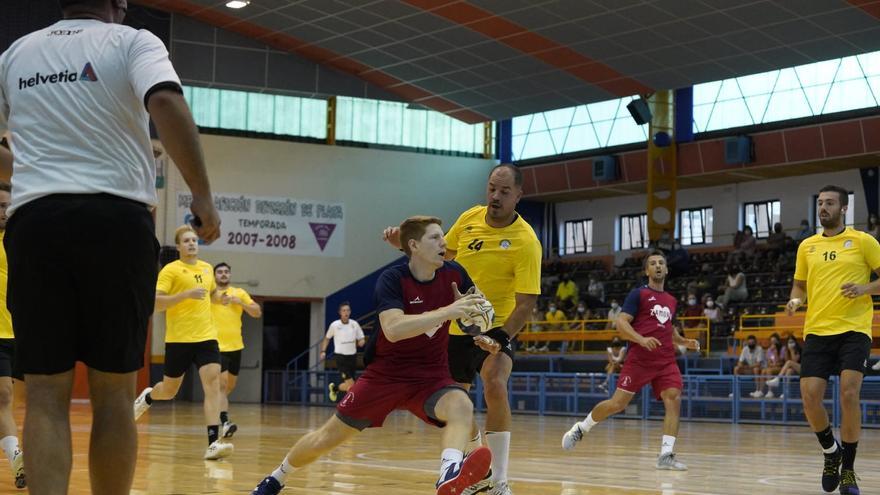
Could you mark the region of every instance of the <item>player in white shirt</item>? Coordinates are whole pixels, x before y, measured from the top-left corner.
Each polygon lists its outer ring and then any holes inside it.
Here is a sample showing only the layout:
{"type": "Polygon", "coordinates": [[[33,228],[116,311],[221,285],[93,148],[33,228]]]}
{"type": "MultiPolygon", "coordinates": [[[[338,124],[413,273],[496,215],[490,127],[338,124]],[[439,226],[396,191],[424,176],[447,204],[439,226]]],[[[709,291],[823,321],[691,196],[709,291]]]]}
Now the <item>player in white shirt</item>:
{"type": "Polygon", "coordinates": [[[365,337],[362,329],[357,321],[350,319],[351,309],[349,302],[343,302],[339,306],[340,319],[331,323],[322,343],[320,357],[322,361],[326,358],[326,351],[331,338],[334,343],[334,354],[336,366],[340,373],[343,381],[337,386],[334,382],[328,385],[330,401],[336,402],[339,392],[345,393],[353,386],[355,381],[357,347],[365,346],[365,337]]]}
{"type": "Polygon", "coordinates": [[[127,10],[127,0],[59,0],[65,19],[16,40],[0,57],[0,134],[10,131],[12,153],[0,148],[0,180],[12,179],[13,189],[5,240],[9,264],[8,304],[16,334],[16,358],[29,386],[23,441],[29,451],[24,462],[31,494],[62,494],[68,491],[72,457],[69,409],[76,360],[87,365],[93,415],[89,451],[91,493],[129,493],[137,455],[137,432],[131,410],[137,373],[143,366],[147,326],[154,309],[158,247],[151,210],[156,205],[155,168],[148,126],[151,116],[160,138],[193,194],[192,208],[199,237],[209,242],[219,237],[219,218],[213,204],[197,130],[185,102],[179,80],[162,42],[150,32],[120,25],[127,10]]]}

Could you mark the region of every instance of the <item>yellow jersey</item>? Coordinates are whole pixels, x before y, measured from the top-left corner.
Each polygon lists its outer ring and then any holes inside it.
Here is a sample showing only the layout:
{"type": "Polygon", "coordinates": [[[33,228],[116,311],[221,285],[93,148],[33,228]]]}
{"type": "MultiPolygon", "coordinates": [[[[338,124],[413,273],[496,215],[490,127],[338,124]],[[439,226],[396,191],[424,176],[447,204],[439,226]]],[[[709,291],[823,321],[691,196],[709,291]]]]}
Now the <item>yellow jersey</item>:
{"type": "Polygon", "coordinates": [[[166,328],[165,343],[192,343],[217,339],[217,330],[213,322],[211,298],[211,292],[216,289],[216,285],[212,265],[200,260],[191,265],[178,260],[166,265],[159,273],[156,290],[172,296],[196,288],[204,288],[207,292],[204,298],[199,300],[191,299],[186,299],[166,310],[166,328]]]}
{"type": "MultiPolygon", "coordinates": [[[[515,294],[540,294],[542,247],[532,227],[519,214],[511,225],[501,228],[490,227],[485,220],[488,207],[479,205],[464,212],[446,234],[445,239],[449,249],[456,251],[455,261],[465,268],[475,284],[491,303],[496,311],[492,328],[502,327],[515,307],[515,294]]],[[[450,335],[464,335],[453,320],[450,326],[450,335]]]]}
{"type": "Polygon", "coordinates": [[[864,333],[870,337],[872,333],[873,305],[871,295],[865,295],[852,299],[844,297],[841,293],[841,286],[849,282],[860,284],[869,283],[872,270],[880,268],[880,243],[870,235],[847,227],[843,232],[832,237],[816,234],[804,240],[798,248],[794,280],[806,281],[807,293],[807,310],[803,336],[811,334],[826,336],[852,331],[864,333]]]}
{"type": "Polygon", "coordinates": [[[0,339],[13,339],[14,336],[11,316],[6,304],[7,298],[8,263],[4,245],[3,244],[3,239],[5,235],[5,230],[0,230],[0,339]]]}
{"type": "Polygon", "coordinates": [[[571,280],[567,281],[560,281],[556,293],[556,298],[562,301],[570,300],[575,301],[577,300],[578,290],[577,285],[571,280]]]}
{"type": "MultiPolygon", "coordinates": [[[[244,348],[241,330],[242,330],[242,319],[243,307],[238,304],[231,304],[212,303],[213,320],[216,327],[219,346],[221,352],[227,352],[236,351],[244,348]]],[[[245,290],[240,288],[230,286],[225,290],[221,291],[221,293],[231,297],[237,297],[246,305],[253,304],[253,300],[245,290]]]]}

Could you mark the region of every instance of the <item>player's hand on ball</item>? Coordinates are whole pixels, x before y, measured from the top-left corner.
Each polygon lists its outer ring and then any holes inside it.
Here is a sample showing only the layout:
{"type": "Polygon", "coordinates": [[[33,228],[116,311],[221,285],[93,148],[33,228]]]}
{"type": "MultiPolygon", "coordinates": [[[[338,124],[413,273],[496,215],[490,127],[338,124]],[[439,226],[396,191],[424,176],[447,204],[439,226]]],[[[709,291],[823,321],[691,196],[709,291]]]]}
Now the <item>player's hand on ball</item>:
{"type": "Polygon", "coordinates": [[[456,301],[447,307],[450,311],[449,319],[455,319],[464,318],[480,311],[479,306],[487,301],[482,296],[477,294],[470,290],[464,294],[460,293],[457,284],[453,281],[452,286],[453,294],[456,301]]]}
{"type": "Polygon", "coordinates": [[[210,244],[220,236],[220,218],[213,202],[213,198],[209,197],[193,195],[190,208],[197,221],[194,221],[192,225],[201,240],[207,244],[210,244]]]}
{"type": "Polygon", "coordinates": [[[790,299],[786,305],[786,312],[788,316],[792,316],[802,304],[802,300],[799,298],[790,299]]]}
{"type": "Polygon", "coordinates": [[[382,239],[393,247],[401,250],[400,237],[400,231],[399,227],[390,226],[385,228],[382,235],[382,239]]]}
{"type": "Polygon", "coordinates": [[[203,288],[196,288],[186,292],[186,297],[190,299],[200,300],[205,298],[207,294],[207,290],[203,288]]]}
{"type": "Polygon", "coordinates": [[[687,349],[697,351],[701,350],[700,349],[700,343],[698,340],[694,339],[687,339],[686,344],[687,349]]]}
{"type": "Polygon", "coordinates": [[[492,354],[498,353],[501,349],[501,344],[492,338],[485,335],[480,335],[475,337],[474,336],[474,341],[477,346],[481,349],[492,354]]]}
{"type": "Polygon", "coordinates": [[[849,298],[855,298],[866,294],[866,286],[849,282],[841,286],[842,296],[849,298]]]}
{"type": "Polygon", "coordinates": [[[653,337],[649,337],[647,338],[643,338],[637,343],[650,351],[652,351],[662,345],[659,340],[653,337]]]}

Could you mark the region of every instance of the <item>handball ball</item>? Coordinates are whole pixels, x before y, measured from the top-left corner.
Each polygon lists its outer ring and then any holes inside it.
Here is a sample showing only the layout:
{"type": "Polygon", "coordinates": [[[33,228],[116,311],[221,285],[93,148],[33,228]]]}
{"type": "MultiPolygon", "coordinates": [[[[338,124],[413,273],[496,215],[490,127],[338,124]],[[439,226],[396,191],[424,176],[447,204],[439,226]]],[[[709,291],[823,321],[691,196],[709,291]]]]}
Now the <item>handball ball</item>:
{"type": "Polygon", "coordinates": [[[482,334],[491,329],[495,314],[494,308],[490,302],[486,300],[487,301],[477,306],[477,311],[464,318],[457,320],[458,325],[461,330],[466,333],[474,336],[482,334]]]}

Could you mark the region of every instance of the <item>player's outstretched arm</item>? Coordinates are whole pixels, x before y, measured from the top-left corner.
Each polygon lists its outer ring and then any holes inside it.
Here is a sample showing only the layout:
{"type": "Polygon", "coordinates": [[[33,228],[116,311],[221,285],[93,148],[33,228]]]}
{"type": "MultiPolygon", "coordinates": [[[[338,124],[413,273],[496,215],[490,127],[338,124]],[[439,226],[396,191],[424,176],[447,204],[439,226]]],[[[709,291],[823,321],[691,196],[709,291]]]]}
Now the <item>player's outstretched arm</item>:
{"type": "Polygon", "coordinates": [[[465,317],[479,311],[478,306],[485,303],[485,299],[475,294],[466,294],[449,305],[441,308],[416,315],[408,315],[399,309],[390,309],[383,311],[379,314],[380,323],[383,332],[389,341],[395,342],[420,335],[439,327],[446,321],[465,317]]]}
{"type": "Polygon", "coordinates": [[[244,304],[239,300],[242,307],[245,312],[250,316],[254,318],[260,318],[262,315],[262,310],[260,306],[256,301],[250,304],[244,304]]]}
{"type": "Polygon", "coordinates": [[[515,305],[514,309],[508,317],[503,326],[503,330],[512,338],[524,328],[527,321],[530,319],[533,309],[537,303],[538,295],[534,294],[529,294],[515,293],[515,305]]]}

